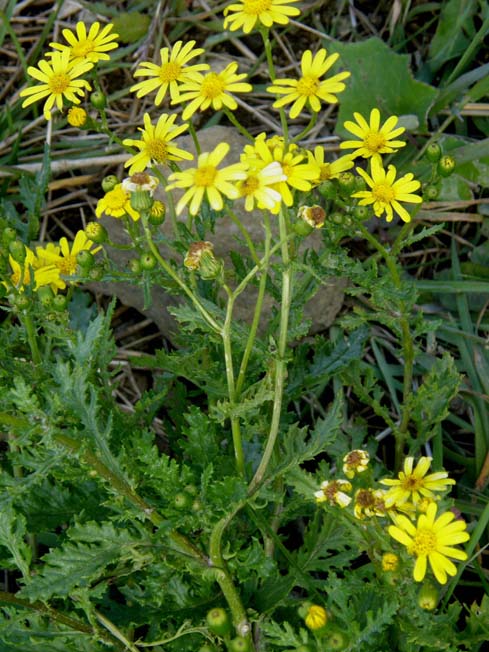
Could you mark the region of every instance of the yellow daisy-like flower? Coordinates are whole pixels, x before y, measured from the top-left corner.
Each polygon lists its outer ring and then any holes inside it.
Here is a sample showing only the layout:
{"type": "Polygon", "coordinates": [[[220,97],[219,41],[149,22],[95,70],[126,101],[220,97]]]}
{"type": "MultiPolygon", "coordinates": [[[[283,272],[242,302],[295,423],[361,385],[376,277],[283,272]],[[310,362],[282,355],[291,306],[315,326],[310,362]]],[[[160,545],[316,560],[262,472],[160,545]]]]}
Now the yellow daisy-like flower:
{"type": "Polygon", "coordinates": [[[96,22],[91,25],[88,32],[85,24],[81,21],[76,24],[76,33],[69,29],[65,29],[61,32],[69,45],[65,45],[54,42],[49,44],[51,47],[62,52],[68,52],[72,61],[79,61],[83,60],[92,62],[94,64],[101,60],[110,60],[110,55],[106,54],[110,50],[116,49],[118,45],[115,41],[119,35],[112,32],[113,24],[108,24],[101,29],[100,23],[96,22]]]}
{"type": "Polygon", "coordinates": [[[369,452],[362,450],[356,449],[351,451],[343,457],[343,471],[348,479],[352,479],[356,473],[362,473],[368,468],[369,460],[369,452]]]}
{"type": "Polygon", "coordinates": [[[301,68],[302,76],[298,79],[275,79],[271,87],[266,88],[268,92],[284,96],[274,102],[273,107],[279,108],[292,103],[289,115],[291,119],[297,118],[307,103],[313,112],[318,113],[321,108],[321,102],[337,103],[338,99],[335,94],[343,91],[345,87],[343,80],[349,77],[351,73],[346,71],[337,74],[325,80],[320,80],[340,56],[336,52],[328,57],[326,49],[321,48],[313,58],[312,50],[306,50],[303,54],[301,60],[301,68]]]}
{"type": "Polygon", "coordinates": [[[37,68],[31,66],[26,70],[30,76],[42,83],[25,89],[20,92],[20,97],[27,97],[22,104],[23,108],[47,97],[43,110],[45,120],[51,120],[51,110],[56,102],[57,109],[62,110],[64,98],[74,104],[80,104],[79,96],[84,96],[85,90],[91,90],[91,86],[85,79],[77,79],[93,67],[93,63],[89,61],[74,62],[70,60],[70,51],[53,52],[50,61],[40,60],[37,68]]]}
{"type": "Polygon", "coordinates": [[[392,153],[406,144],[405,141],[395,140],[398,136],[404,132],[405,128],[401,127],[395,128],[399,119],[395,116],[389,117],[384,124],[380,127],[380,112],[377,108],[373,108],[370,114],[369,124],[360,113],[354,112],[356,122],[346,121],[343,127],[359,139],[345,141],[340,144],[340,149],[352,149],[357,150],[352,153],[353,157],[361,156],[366,158],[392,153]]]}
{"type": "Polygon", "coordinates": [[[170,115],[162,114],[153,126],[149,113],[144,113],[144,128],[138,128],[142,135],[142,140],[130,139],[124,139],[123,145],[140,149],[139,153],[131,157],[123,166],[130,167],[129,175],[143,171],[147,166],[166,164],[170,161],[190,160],[194,158],[192,154],[181,149],[170,142],[189,128],[187,124],[175,126],[176,114],[170,115]]]}
{"type": "Polygon", "coordinates": [[[244,33],[250,33],[255,26],[257,22],[266,27],[269,28],[275,23],[282,25],[288,24],[289,18],[300,15],[300,11],[297,7],[289,6],[299,0],[241,0],[240,3],[232,4],[224,9],[224,28],[234,32],[242,27],[244,33]]]}
{"type": "Polygon", "coordinates": [[[312,183],[319,184],[334,178],[338,178],[341,173],[351,169],[354,165],[351,155],[347,155],[340,157],[334,161],[328,163],[324,158],[325,152],[323,147],[319,145],[314,148],[314,152],[307,151],[308,162],[316,168],[316,176],[312,183]]]}
{"type": "Polygon", "coordinates": [[[320,503],[327,502],[332,505],[337,505],[343,508],[347,507],[350,503],[352,499],[346,492],[350,492],[352,489],[351,483],[345,480],[322,481],[320,490],[314,493],[317,502],[320,503]]]}
{"type": "Polygon", "coordinates": [[[181,213],[186,205],[189,204],[189,211],[191,215],[196,215],[205,196],[214,210],[221,210],[223,206],[223,195],[230,199],[237,199],[240,193],[235,182],[246,178],[245,167],[243,163],[238,163],[219,169],[219,165],[229,151],[230,147],[228,143],[219,143],[213,151],[200,154],[198,158],[197,167],[174,173],[169,176],[170,185],[165,189],[183,188],[187,189],[179,201],[176,208],[177,215],[181,213]]]}
{"type": "Polygon", "coordinates": [[[414,179],[414,174],[408,173],[396,180],[396,168],[390,164],[386,172],[379,157],[371,157],[371,176],[360,168],[356,168],[357,172],[363,177],[370,189],[353,193],[352,197],[360,199],[359,205],[373,205],[374,212],[377,217],[381,217],[385,211],[387,223],[393,220],[393,210],[399,215],[404,222],[410,222],[411,217],[406,209],[399,202],[416,203],[422,203],[422,197],[412,193],[421,187],[420,182],[414,179]]]}
{"type": "Polygon", "coordinates": [[[171,51],[167,47],[160,49],[161,65],[150,62],[142,62],[134,74],[135,77],[147,77],[151,78],[133,85],[130,90],[136,93],[137,97],[142,97],[158,89],[154,104],[159,107],[169,90],[172,101],[177,101],[179,94],[179,84],[194,80],[198,71],[209,70],[209,65],[204,63],[187,65],[189,61],[205,52],[202,48],[194,48],[196,41],[192,40],[184,44],[182,40],[175,43],[171,51]]]}
{"type": "Polygon", "coordinates": [[[395,516],[395,525],[391,525],[388,529],[390,536],[407,548],[408,553],[416,557],[413,574],[414,580],[418,582],[422,581],[426,574],[428,560],[437,581],[441,584],[445,584],[448,576],[455,576],[456,568],[449,558],[463,561],[467,559],[466,552],[452,546],[468,541],[470,537],[466,530],[466,522],[460,519],[455,520],[455,514],[449,511],[442,514],[436,519],[437,505],[432,503],[425,514],[420,514],[416,526],[404,515],[395,516]]]}
{"type": "Polygon", "coordinates": [[[355,493],[354,504],[354,514],[356,518],[361,520],[366,517],[372,517],[376,516],[381,517],[386,515],[385,492],[381,490],[367,489],[360,489],[355,493]]]}
{"type": "MultiPolygon", "coordinates": [[[[266,165],[274,161],[279,162],[286,178],[275,185],[275,189],[279,192],[286,206],[293,206],[293,196],[290,188],[306,192],[312,189],[312,181],[316,176],[316,169],[311,163],[304,163],[305,154],[301,153],[296,145],[284,146],[283,138],[276,137],[266,140],[266,133],[261,133],[255,140],[254,145],[246,145],[244,149],[245,156],[251,163],[254,159],[257,165],[264,164],[266,165]]],[[[274,213],[278,213],[280,204],[270,210],[274,213]]]]}
{"type": "Polygon", "coordinates": [[[281,166],[277,161],[274,161],[260,168],[256,167],[249,168],[246,173],[246,178],[239,182],[238,185],[240,196],[245,199],[245,211],[252,211],[256,203],[260,209],[265,209],[274,210],[281,201],[281,195],[272,185],[287,180],[281,166]]]}
{"type": "Polygon", "coordinates": [[[132,208],[130,200],[130,192],[125,190],[120,182],[113,189],[106,193],[104,197],[98,201],[95,213],[98,218],[104,213],[107,215],[118,218],[128,215],[135,221],[139,220],[140,216],[139,212],[132,208]]]}
{"type": "Polygon", "coordinates": [[[242,81],[248,75],[235,73],[238,67],[238,63],[229,63],[221,73],[210,72],[205,75],[197,74],[193,80],[182,84],[180,97],[171,104],[190,101],[182,113],[182,120],[188,120],[197,110],[204,111],[210,107],[217,111],[225,107],[234,111],[238,106],[236,100],[230,93],[250,92],[253,88],[250,84],[242,81]]]}
{"type": "Polygon", "coordinates": [[[59,272],[55,266],[47,264],[41,266],[34,253],[30,248],[25,247],[25,259],[21,265],[9,254],[9,262],[12,272],[10,276],[10,283],[17,289],[22,291],[24,287],[29,286],[33,279],[34,282],[34,289],[36,290],[43,286],[50,285],[56,282],[59,277],[59,272]]]}
{"type": "MultiPolygon", "coordinates": [[[[414,457],[407,457],[404,462],[403,470],[399,472],[397,479],[381,479],[380,483],[391,488],[387,491],[385,499],[388,506],[396,505],[400,506],[409,501],[414,504],[420,503],[424,497],[434,501],[436,497],[434,492],[442,492],[446,491],[449,485],[455,484],[455,480],[448,478],[448,472],[438,472],[426,475],[433,459],[429,457],[421,457],[414,469],[414,457]]],[[[426,512],[431,508],[431,504],[427,506],[426,512]]]]}
{"type": "MultiPolygon", "coordinates": [[[[38,247],[37,250],[39,258],[48,262],[55,266],[63,276],[71,276],[77,273],[77,255],[82,251],[90,251],[95,254],[102,248],[99,246],[92,249],[94,242],[89,240],[84,230],[79,230],[76,234],[73,243],[70,244],[66,237],[62,237],[59,241],[59,246],[48,246],[44,248],[38,247]]],[[[62,290],[66,285],[61,278],[58,287],[62,290]]]]}

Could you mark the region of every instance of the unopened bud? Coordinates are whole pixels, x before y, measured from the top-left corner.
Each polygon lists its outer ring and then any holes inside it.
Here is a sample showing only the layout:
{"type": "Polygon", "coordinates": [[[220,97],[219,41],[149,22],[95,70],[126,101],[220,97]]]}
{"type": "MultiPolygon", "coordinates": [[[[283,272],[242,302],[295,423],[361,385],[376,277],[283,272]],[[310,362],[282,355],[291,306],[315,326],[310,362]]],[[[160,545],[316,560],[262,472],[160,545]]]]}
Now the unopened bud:
{"type": "Polygon", "coordinates": [[[453,172],[456,164],[454,158],[445,154],[439,161],[437,166],[437,170],[441,177],[446,177],[450,176],[453,172]]]}
{"type": "Polygon", "coordinates": [[[78,128],[82,127],[86,124],[88,116],[86,110],[81,107],[73,106],[68,110],[67,119],[68,124],[74,127],[78,128]]]}
{"type": "Polygon", "coordinates": [[[85,233],[88,239],[93,242],[99,244],[106,242],[108,239],[108,235],[107,231],[103,225],[98,222],[89,222],[85,228],[85,233]]]}

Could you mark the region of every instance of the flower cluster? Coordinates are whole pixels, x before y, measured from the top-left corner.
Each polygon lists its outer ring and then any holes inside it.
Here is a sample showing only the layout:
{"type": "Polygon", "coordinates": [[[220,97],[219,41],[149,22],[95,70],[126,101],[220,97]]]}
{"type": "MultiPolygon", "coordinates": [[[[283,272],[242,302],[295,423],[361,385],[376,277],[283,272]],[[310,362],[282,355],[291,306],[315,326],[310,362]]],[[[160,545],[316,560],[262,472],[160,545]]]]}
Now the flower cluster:
{"type": "MultiPolygon", "coordinates": [[[[388,489],[372,486],[371,475],[368,471],[369,457],[367,451],[353,450],[343,457],[343,472],[350,480],[336,479],[324,481],[314,495],[317,503],[346,509],[351,505],[354,518],[363,521],[373,518],[380,518],[387,522],[387,533],[396,541],[404,545],[408,555],[415,558],[413,574],[415,581],[422,581],[426,575],[428,562],[436,581],[445,585],[448,576],[455,576],[456,568],[451,559],[463,561],[467,559],[466,553],[455,546],[469,539],[465,521],[457,517],[456,513],[450,509],[437,515],[439,498],[455,481],[444,471],[428,473],[432,460],[428,457],[421,457],[415,467],[413,457],[407,457],[397,478],[381,478],[379,483],[388,489]]],[[[398,569],[399,557],[391,550],[381,556],[381,566],[385,573],[398,569]]]]}
{"type": "Polygon", "coordinates": [[[83,22],[78,22],[76,26],[76,33],[66,28],[62,32],[67,44],[51,43],[52,51],[46,54],[46,58],[40,61],[37,68],[32,66],[27,69],[28,74],[40,84],[21,90],[20,96],[26,98],[21,105],[26,107],[40,100],[45,100],[43,113],[46,120],[50,120],[52,116],[51,110],[55,105],[60,112],[63,108],[64,100],[76,105],[80,103],[86,91],[91,91],[91,86],[87,80],[82,78],[84,74],[90,71],[99,60],[105,60],[109,59],[108,51],[118,47],[114,41],[119,36],[112,32],[112,23],[102,28],[98,22],[93,23],[88,32],[83,22]]]}

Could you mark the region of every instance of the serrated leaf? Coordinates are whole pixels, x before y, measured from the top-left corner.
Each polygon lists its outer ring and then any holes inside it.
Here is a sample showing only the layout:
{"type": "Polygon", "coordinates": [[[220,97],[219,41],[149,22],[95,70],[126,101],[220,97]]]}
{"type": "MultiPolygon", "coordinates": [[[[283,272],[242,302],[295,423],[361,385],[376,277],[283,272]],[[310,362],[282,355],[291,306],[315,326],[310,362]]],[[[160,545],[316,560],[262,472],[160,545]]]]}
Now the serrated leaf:
{"type": "Polygon", "coordinates": [[[438,93],[436,89],[422,82],[415,80],[409,68],[409,56],[397,54],[378,38],[374,37],[358,43],[347,44],[336,42],[328,43],[328,50],[339,52],[341,67],[351,72],[351,76],[346,82],[346,90],[341,93],[336,131],[340,136],[351,138],[351,134],[344,129],[343,124],[346,120],[353,120],[353,112],[359,112],[367,119],[371,109],[378,107],[384,120],[391,115],[404,116],[416,115],[422,129],[426,128],[426,119],[428,111],[438,93]]]}
{"type": "Polygon", "coordinates": [[[9,551],[12,557],[12,561],[22,574],[25,580],[29,580],[29,568],[32,557],[32,553],[30,548],[24,540],[27,534],[26,527],[26,519],[22,514],[16,513],[11,504],[4,504],[0,506],[0,545],[6,547],[9,551]]]}

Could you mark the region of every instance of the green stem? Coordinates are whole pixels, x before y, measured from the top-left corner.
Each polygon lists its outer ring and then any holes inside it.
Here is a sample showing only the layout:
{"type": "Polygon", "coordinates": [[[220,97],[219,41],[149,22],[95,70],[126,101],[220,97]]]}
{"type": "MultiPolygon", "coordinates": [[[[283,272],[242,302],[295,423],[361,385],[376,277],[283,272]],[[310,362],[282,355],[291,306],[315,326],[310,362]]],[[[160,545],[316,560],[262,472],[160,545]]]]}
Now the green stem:
{"type": "MultiPolygon", "coordinates": [[[[178,225],[174,199],[171,191],[166,191],[165,190],[166,194],[165,198],[167,202],[174,236],[176,239],[178,236],[178,225]]],[[[153,167],[152,170],[157,178],[159,179],[165,189],[168,184],[168,181],[164,174],[156,167],[153,167]]],[[[174,169],[172,167],[172,171],[179,171],[174,169]]]]}
{"type": "Polygon", "coordinates": [[[243,237],[244,238],[254,262],[259,265],[260,264],[260,260],[256,252],[256,249],[252,240],[247,230],[241,221],[237,216],[233,210],[229,209],[226,211],[238,228],[243,237]]]}
{"type": "Polygon", "coordinates": [[[240,367],[236,387],[236,398],[238,400],[245,380],[248,363],[253,349],[262,311],[267,281],[267,268],[270,256],[271,233],[269,217],[268,213],[264,213],[264,220],[265,239],[264,246],[263,268],[260,279],[257,299],[255,305],[254,313],[240,367]]]}
{"type": "Polygon", "coordinates": [[[261,461],[249,486],[249,494],[253,493],[262,482],[272,456],[279,430],[285,381],[287,372],[286,353],[289,317],[292,294],[292,274],[287,236],[286,216],[282,207],[279,214],[279,230],[281,245],[282,262],[284,267],[282,279],[281,309],[277,357],[275,363],[275,372],[274,395],[271,425],[265,449],[261,461]]]}
{"type": "MultiPolygon", "coordinates": [[[[59,433],[54,435],[54,439],[61,445],[74,453],[79,454],[82,460],[96,471],[98,475],[106,480],[116,492],[122,496],[145,515],[155,527],[160,527],[166,520],[149,504],[136,493],[125,480],[114,473],[92,452],[83,447],[81,443],[74,439],[64,434],[59,433]]],[[[202,565],[207,565],[207,559],[187,538],[178,532],[173,530],[168,532],[167,535],[171,542],[175,545],[176,551],[192,558],[202,565]]]]}
{"type": "Polygon", "coordinates": [[[317,121],[318,117],[318,113],[313,112],[313,113],[310,120],[308,124],[298,135],[293,138],[291,142],[293,143],[297,143],[301,141],[310,131],[315,125],[317,121]]]}
{"type": "MultiPolygon", "coordinates": [[[[148,247],[160,265],[170,277],[174,280],[187,296],[211,328],[220,335],[222,334],[222,328],[207,311],[202,305],[198,299],[188,286],[181,279],[178,275],[162,256],[153,241],[151,233],[147,223],[143,222],[144,230],[148,247]]],[[[145,217],[143,214],[142,218],[144,221],[145,217]]]]}
{"type": "MultiPolygon", "coordinates": [[[[236,393],[233,362],[231,332],[232,317],[235,297],[227,285],[223,285],[228,297],[226,315],[222,335],[228,390],[228,394],[231,411],[232,412],[236,403],[236,393]]],[[[245,473],[245,466],[239,418],[233,415],[230,417],[234,451],[236,466],[239,474],[244,477],[245,473]]]]}
{"type": "Polygon", "coordinates": [[[230,121],[242,135],[252,142],[254,141],[254,137],[250,133],[237,119],[232,111],[226,107],[223,107],[224,112],[230,121]]]}
{"type": "Polygon", "coordinates": [[[97,611],[94,612],[98,621],[111,633],[113,637],[120,641],[125,647],[125,648],[131,652],[139,652],[138,648],[130,642],[124,634],[118,629],[114,623],[97,611]]]}
{"type": "Polygon", "coordinates": [[[225,530],[239,511],[246,505],[246,501],[241,501],[234,507],[232,511],[218,522],[214,527],[211,534],[209,545],[209,555],[211,562],[216,571],[215,577],[221,589],[231,611],[233,623],[238,634],[249,641],[251,652],[255,650],[251,636],[251,628],[247,618],[243,604],[227,568],[221,552],[222,537],[225,530]]]}
{"type": "MultiPolygon", "coordinates": [[[[399,426],[394,430],[395,440],[395,468],[399,469],[403,460],[408,428],[411,415],[411,409],[408,403],[412,393],[412,386],[414,362],[414,343],[409,324],[405,302],[400,300],[399,304],[401,336],[404,365],[403,366],[403,401],[401,418],[399,426]]],[[[364,226],[360,225],[361,230],[365,238],[381,255],[384,259],[396,289],[401,289],[402,282],[395,258],[364,226]]],[[[397,238],[395,252],[401,248],[401,239],[397,238]]]]}
{"type": "Polygon", "coordinates": [[[20,317],[25,329],[29,346],[31,351],[32,359],[35,365],[40,365],[42,361],[42,358],[39,350],[36,330],[32,319],[30,315],[25,313],[20,317]]]}
{"type": "MultiPolygon", "coordinates": [[[[269,72],[270,79],[272,83],[275,81],[276,77],[274,61],[273,62],[272,45],[269,36],[269,30],[265,28],[260,30],[264,44],[265,51],[269,72]]],[[[286,149],[288,141],[288,126],[286,114],[284,110],[280,107],[279,111],[283,136],[285,145],[284,149],[286,149]]]]}

